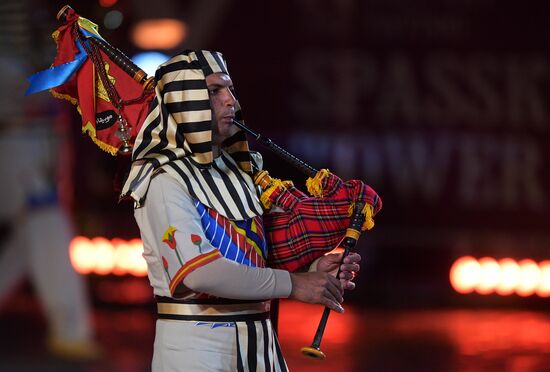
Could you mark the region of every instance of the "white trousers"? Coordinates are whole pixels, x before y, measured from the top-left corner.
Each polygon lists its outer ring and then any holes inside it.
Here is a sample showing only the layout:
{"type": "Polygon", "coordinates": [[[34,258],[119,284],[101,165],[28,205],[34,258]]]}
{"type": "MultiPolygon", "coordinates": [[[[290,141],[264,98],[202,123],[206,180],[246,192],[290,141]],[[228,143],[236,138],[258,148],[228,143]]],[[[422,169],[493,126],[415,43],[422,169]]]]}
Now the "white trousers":
{"type": "Polygon", "coordinates": [[[273,333],[270,320],[232,323],[213,323],[190,321],[157,319],[152,372],[242,372],[284,372],[288,371],[277,340],[273,333]]]}
{"type": "Polygon", "coordinates": [[[214,328],[211,324],[199,325],[193,321],[187,321],[159,319],[156,324],[156,332],[152,368],[152,372],[199,371],[224,372],[237,370],[237,358],[236,331],[234,326],[219,326],[214,328]]]}

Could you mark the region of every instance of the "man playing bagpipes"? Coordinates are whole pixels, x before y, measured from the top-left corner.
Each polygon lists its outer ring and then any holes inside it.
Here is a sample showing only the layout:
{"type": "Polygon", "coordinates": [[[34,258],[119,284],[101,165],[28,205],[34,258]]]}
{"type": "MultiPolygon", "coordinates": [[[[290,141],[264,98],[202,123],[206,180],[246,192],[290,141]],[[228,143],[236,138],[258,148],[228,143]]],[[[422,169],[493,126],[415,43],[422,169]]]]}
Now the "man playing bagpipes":
{"type": "MultiPolygon", "coordinates": [[[[140,229],[149,279],[158,304],[158,313],[152,371],[286,371],[287,367],[269,318],[270,299],[291,298],[304,302],[321,304],[342,313],[343,289],[354,289],[353,277],[359,269],[360,256],[356,253],[349,254],[340,265],[342,254],[325,254],[335,248],[344,235],[352,202],[367,206],[363,214],[368,224],[382,205],[374,191],[359,181],[339,185],[340,191],[332,190],[331,183],[338,183],[338,178],[322,171],[309,185],[319,196],[313,199],[296,190],[291,184],[272,179],[265,173],[258,173],[257,181],[266,188],[261,197],[251,176],[263,167],[260,154],[249,150],[245,132],[233,124],[243,118],[223,56],[217,52],[197,50],[176,55],[157,69],[155,92],[146,117],[140,128],[134,143],[131,170],[122,191],[122,197],[130,197],[135,203],[135,217],[140,229]],[[301,235],[293,229],[286,244],[282,243],[280,225],[276,222],[264,229],[264,207],[274,211],[266,221],[314,225],[310,211],[339,214],[334,222],[317,224],[318,229],[325,230],[326,239],[314,232],[310,243],[304,243],[301,235]],[[335,205],[325,208],[312,204],[330,194],[338,194],[335,205]],[[340,268],[339,280],[330,273],[340,268]],[[274,250],[268,244],[278,239],[274,250]],[[295,215],[306,217],[298,222],[295,215]]],[[[332,220],[327,214],[321,220],[332,220]]]]}

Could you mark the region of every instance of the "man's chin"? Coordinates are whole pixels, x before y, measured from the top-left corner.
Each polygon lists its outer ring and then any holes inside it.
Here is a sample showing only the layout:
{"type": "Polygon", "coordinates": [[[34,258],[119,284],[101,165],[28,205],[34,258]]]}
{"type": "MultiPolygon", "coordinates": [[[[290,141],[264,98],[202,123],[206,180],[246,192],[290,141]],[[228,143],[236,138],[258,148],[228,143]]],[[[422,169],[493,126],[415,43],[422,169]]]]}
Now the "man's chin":
{"type": "Polygon", "coordinates": [[[232,122],[233,121],[225,121],[221,120],[223,121],[218,122],[218,134],[219,138],[223,141],[235,134],[238,130],[238,127],[235,126],[232,122]]]}

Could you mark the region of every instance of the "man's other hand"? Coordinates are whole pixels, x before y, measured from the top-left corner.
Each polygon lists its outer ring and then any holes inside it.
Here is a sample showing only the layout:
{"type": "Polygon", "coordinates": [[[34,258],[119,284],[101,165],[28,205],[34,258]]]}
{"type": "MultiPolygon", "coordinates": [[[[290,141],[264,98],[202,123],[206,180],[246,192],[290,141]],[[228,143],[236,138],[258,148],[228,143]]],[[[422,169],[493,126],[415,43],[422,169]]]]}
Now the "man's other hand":
{"type": "Polygon", "coordinates": [[[298,300],[303,302],[315,304],[322,304],[340,313],[344,312],[343,308],[340,304],[343,300],[343,290],[342,283],[331,274],[326,272],[307,272],[305,273],[291,273],[292,291],[289,298],[298,300]]]}

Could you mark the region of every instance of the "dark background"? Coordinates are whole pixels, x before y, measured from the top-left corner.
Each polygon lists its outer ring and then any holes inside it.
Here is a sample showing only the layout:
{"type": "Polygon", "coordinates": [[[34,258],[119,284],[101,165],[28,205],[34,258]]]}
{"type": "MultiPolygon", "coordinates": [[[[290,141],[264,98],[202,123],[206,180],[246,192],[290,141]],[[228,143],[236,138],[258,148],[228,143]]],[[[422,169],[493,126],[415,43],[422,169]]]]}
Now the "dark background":
{"type": "MultiPolygon", "coordinates": [[[[133,24],[144,17],[176,17],[188,23],[189,36],[178,49],[162,51],[170,55],[187,48],[215,49],[225,54],[247,124],[315,167],[329,169],[344,179],[359,178],[371,185],[381,196],[385,207],[376,218],[376,228],[362,237],[358,249],[365,259],[356,291],[348,295],[349,301],[384,307],[439,306],[512,306],[547,307],[547,300],[535,298],[458,295],[451,288],[448,277],[450,266],[458,256],[531,258],[538,262],[549,258],[549,175],[550,63],[547,47],[549,34],[547,1],[444,1],[352,0],[316,1],[311,0],[273,1],[151,1],[120,1],[110,8],[102,8],[96,2],[74,1],[69,4],[81,15],[99,24],[102,36],[130,56],[139,51],[128,39],[133,24]],[[113,8],[122,11],[125,19],[119,29],[109,30],[101,26],[104,15],[113,8]]],[[[79,134],[79,116],[70,108],[74,122],[75,194],[72,209],[79,235],[131,238],[139,236],[130,205],[118,204],[112,183],[120,161],[101,151],[88,139],[79,134]]],[[[30,12],[42,39],[56,28],[55,15],[65,2],[51,2],[30,12]]],[[[290,178],[302,185],[305,178],[264,150],[265,166],[277,178],[290,178]]],[[[42,59],[34,59],[36,70],[48,67],[55,49],[53,42],[40,42],[42,59]]]]}
{"type": "MultiPolygon", "coordinates": [[[[547,1],[443,0],[318,0],[263,1],[237,0],[119,0],[109,7],[99,6],[100,0],[68,3],[82,16],[98,24],[102,37],[131,57],[140,51],[129,38],[134,25],[142,19],[176,17],[186,23],[189,33],[178,48],[160,51],[170,56],[184,49],[213,49],[225,53],[247,124],[316,168],[327,168],[344,179],[363,179],[381,195],[384,205],[373,230],[361,236],[358,248],[364,258],[355,291],[346,293],[345,315],[331,314],[322,345],[329,358],[317,364],[299,354],[299,347],[310,344],[323,307],[281,300],[279,336],[290,369],[296,371],[493,371],[530,372],[549,371],[550,321],[548,298],[455,293],[449,282],[449,268],[459,256],[550,260],[549,200],[550,56],[548,51],[550,6],[547,1]],[[124,15],[120,27],[111,30],[104,25],[105,16],[114,9],[124,15]]],[[[155,322],[152,290],[144,277],[86,275],[92,308],[90,321],[103,357],[88,362],[53,353],[48,346],[51,324],[31,279],[19,284],[0,304],[0,371],[150,371],[155,322]]],[[[118,203],[115,177],[126,161],[103,152],[81,133],[81,119],[72,105],[43,93],[19,99],[23,79],[2,70],[0,88],[0,140],[19,128],[22,133],[54,133],[33,126],[55,124],[60,161],[61,181],[57,184],[64,204],[70,212],[77,235],[129,239],[140,237],[130,204],[118,203]]],[[[51,66],[56,47],[50,35],[59,25],[54,16],[67,1],[3,0],[0,4],[0,57],[14,57],[29,74],[51,66]]],[[[2,193],[13,169],[0,169],[0,257],[20,217],[15,209],[16,195],[2,193]]],[[[264,150],[265,166],[273,176],[303,185],[305,177],[264,150]]],[[[22,256],[36,246],[20,247],[22,256]]],[[[20,166],[15,154],[8,164],[20,166]]]]}

